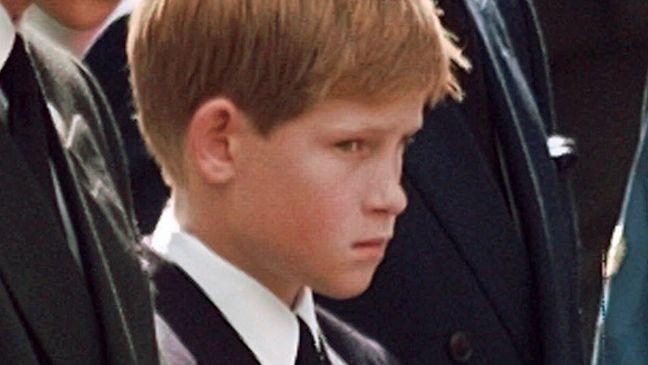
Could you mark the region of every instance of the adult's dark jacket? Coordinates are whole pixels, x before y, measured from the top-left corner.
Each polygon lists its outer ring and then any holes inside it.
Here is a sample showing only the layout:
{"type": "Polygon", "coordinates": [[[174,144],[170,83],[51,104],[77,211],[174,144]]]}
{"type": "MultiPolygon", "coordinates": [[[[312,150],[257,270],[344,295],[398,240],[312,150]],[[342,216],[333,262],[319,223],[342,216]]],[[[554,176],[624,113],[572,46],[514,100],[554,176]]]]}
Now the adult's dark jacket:
{"type": "Polygon", "coordinates": [[[98,39],[89,50],[84,60],[100,84],[114,113],[122,138],[126,153],[136,217],[140,231],[144,234],[148,234],[153,231],[169,193],[161,177],[159,169],[155,162],[147,151],[134,118],[134,110],[131,90],[129,82],[129,70],[127,64],[126,41],[129,16],[123,16],[110,25],[98,39]]]}
{"type": "Polygon", "coordinates": [[[398,220],[395,235],[368,291],[357,299],[345,302],[319,301],[334,312],[383,344],[406,364],[541,364],[562,365],[582,363],[576,286],[577,246],[574,217],[565,176],[569,155],[553,158],[547,146],[548,137],[555,133],[551,90],[543,45],[533,7],[528,0],[442,0],[439,5],[447,13],[442,20],[461,35],[475,70],[462,79],[468,97],[463,104],[448,101],[426,114],[424,127],[405,157],[403,184],[409,199],[408,208],[398,220]]]}
{"type": "Polygon", "coordinates": [[[29,109],[50,127],[51,138],[58,141],[50,157],[57,167],[57,173],[79,244],[82,271],[73,257],[61,224],[59,211],[27,166],[25,158],[4,126],[0,126],[0,364],[115,364],[157,364],[149,286],[132,251],[136,236],[125,165],[116,128],[102,95],[84,69],[67,55],[40,41],[25,35],[27,52],[35,72],[36,87],[43,98],[29,109]]]}
{"type": "MultiPolygon", "coordinates": [[[[161,353],[167,358],[178,358],[177,354],[188,350],[198,364],[217,364],[260,365],[252,351],[247,347],[238,334],[221,313],[189,276],[176,266],[163,260],[151,253],[148,259],[153,272],[152,277],[156,290],[157,333],[160,338],[174,336],[180,341],[175,343],[162,341],[161,353]]],[[[317,308],[318,323],[329,345],[350,365],[398,365],[397,361],[375,342],[365,337],[325,310],[317,308]]]]}

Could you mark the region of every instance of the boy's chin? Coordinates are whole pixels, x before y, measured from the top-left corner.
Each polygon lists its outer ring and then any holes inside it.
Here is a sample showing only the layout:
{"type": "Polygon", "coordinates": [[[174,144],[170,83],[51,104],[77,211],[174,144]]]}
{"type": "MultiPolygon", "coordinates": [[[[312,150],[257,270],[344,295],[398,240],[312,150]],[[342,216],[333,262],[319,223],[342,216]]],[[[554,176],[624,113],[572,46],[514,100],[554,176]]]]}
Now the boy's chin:
{"type": "Polygon", "coordinates": [[[366,291],[370,285],[373,277],[373,272],[369,275],[362,277],[344,278],[340,278],[332,282],[328,282],[323,285],[311,288],[317,293],[326,297],[337,300],[344,300],[351,299],[360,295],[366,291]]]}

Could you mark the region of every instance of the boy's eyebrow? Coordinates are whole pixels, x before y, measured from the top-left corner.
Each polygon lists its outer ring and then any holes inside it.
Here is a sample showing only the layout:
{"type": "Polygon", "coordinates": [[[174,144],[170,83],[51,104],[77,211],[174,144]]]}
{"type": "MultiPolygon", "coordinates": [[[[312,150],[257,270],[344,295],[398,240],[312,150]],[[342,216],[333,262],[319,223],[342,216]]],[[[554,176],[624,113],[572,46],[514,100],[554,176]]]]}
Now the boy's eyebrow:
{"type": "MultiPolygon", "coordinates": [[[[377,135],[390,132],[396,130],[400,123],[394,123],[387,126],[379,126],[369,125],[359,122],[351,125],[347,124],[329,124],[329,131],[336,133],[349,133],[353,134],[358,133],[377,135]]],[[[406,134],[413,134],[422,128],[422,118],[414,127],[410,128],[406,131],[406,134]]],[[[405,123],[403,120],[403,124],[405,123]]]]}

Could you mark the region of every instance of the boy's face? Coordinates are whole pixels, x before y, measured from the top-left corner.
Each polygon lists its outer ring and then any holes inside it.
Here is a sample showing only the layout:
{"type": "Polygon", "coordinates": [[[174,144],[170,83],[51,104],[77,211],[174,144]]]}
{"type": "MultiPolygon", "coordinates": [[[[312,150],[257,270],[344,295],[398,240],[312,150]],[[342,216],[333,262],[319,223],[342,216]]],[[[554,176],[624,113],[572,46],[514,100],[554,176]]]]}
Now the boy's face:
{"type": "Polygon", "coordinates": [[[366,289],[393,233],[395,218],[406,208],[406,198],[400,183],[404,150],[411,136],[421,128],[424,98],[416,96],[377,106],[334,100],[322,102],[309,112],[279,127],[265,138],[251,131],[240,140],[240,156],[233,193],[233,210],[226,217],[229,227],[236,227],[234,234],[241,254],[235,263],[271,289],[289,291],[307,284],[318,292],[332,297],[343,298],[357,295],[366,289]]]}

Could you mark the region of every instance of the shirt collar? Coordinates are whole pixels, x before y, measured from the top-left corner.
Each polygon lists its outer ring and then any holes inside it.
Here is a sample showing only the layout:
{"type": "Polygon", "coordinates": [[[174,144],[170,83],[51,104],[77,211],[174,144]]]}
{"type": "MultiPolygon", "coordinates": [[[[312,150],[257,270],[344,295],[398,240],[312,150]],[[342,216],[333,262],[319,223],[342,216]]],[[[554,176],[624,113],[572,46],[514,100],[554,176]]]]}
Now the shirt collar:
{"type": "Polygon", "coordinates": [[[139,0],[121,0],[118,6],[117,6],[106,20],[106,24],[110,24],[119,18],[132,12],[139,2],[139,0]]]}
{"type": "Polygon", "coordinates": [[[14,44],[16,35],[16,29],[14,24],[10,16],[6,10],[3,5],[0,4],[0,71],[3,68],[10,54],[14,44]]]}
{"type": "Polygon", "coordinates": [[[320,329],[316,317],[312,291],[307,287],[301,292],[292,311],[270,291],[256,280],[221,257],[192,235],[181,230],[170,209],[166,209],[153,234],[151,243],[153,250],[185,271],[206,294],[209,299],[221,312],[251,350],[262,365],[273,364],[293,364],[296,358],[299,338],[299,326],[295,315],[299,315],[309,328],[318,346],[320,329]]]}

